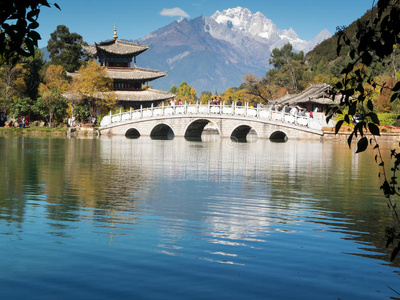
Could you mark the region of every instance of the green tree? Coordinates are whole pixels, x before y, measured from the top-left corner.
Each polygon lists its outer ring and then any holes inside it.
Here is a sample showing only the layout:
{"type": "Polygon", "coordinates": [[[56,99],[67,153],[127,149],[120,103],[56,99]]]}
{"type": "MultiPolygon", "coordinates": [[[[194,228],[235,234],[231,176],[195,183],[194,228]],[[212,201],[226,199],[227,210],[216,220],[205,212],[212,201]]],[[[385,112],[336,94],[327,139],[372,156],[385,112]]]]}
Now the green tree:
{"type": "Polygon", "coordinates": [[[78,33],[70,33],[69,29],[64,25],[58,25],[55,31],[52,33],[47,45],[47,49],[49,52],[52,64],[61,65],[68,72],[73,72],[77,70],[85,63],[85,58],[87,61],[87,53],[83,50],[82,46],[87,44],[78,33]]]}
{"type": "Polygon", "coordinates": [[[192,87],[185,81],[183,81],[179,86],[179,88],[178,88],[174,86],[172,87],[170,92],[171,92],[177,95],[177,100],[184,102],[186,101],[189,102],[197,101],[197,91],[192,87]],[[172,91],[176,91],[175,93],[172,91]]]}
{"type": "Polygon", "coordinates": [[[207,103],[211,100],[212,94],[210,91],[203,91],[201,94],[200,98],[200,102],[203,103],[207,103]]]}
{"type": "MultiPolygon", "coordinates": [[[[41,83],[39,87],[39,93],[41,97],[40,101],[42,101],[43,105],[47,110],[46,114],[42,113],[40,114],[45,115],[48,113],[48,121],[49,127],[54,125],[55,122],[60,113],[60,109],[66,108],[62,113],[62,118],[64,118],[68,106],[66,101],[62,95],[68,90],[69,86],[66,76],[65,71],[62,66],[54,65],[50,65],[47,69],[45,73],[45,84],[41,83]]],[[[41,107],[40,105],[37,107],[41,107]]]]}
{"type": "Polygon", "coordinates": [[[26,98],[18,98],[14,100],[11,104],[10,111],[11,116],[15,118],[20,116],[23,115],[25,116],[30,114],[30,113],[32,109],[32,99],[28,97],[24,97],[26,98]]]}
{"type": "Polygon", "coordinates": [[[67,116],[68,102],[63,96],[56,94],[49,96],[53,99],[46,99],[42,97],[38,97],[31,107],[32,113],[46,121],[49,125],[59,124],[63,122],[67,116]],[[55,100],[51,102],[51,107],[49,107],[49,100],[55,100]]]}
{"type": "MultiPolygon", "coordinates": [[[[299,53],[294,52],[291,44],[287,42],[281,49],[275,48],[272,50],[271,57],[269,61],[273,66],[275,70],[269,71],[269,78],[273,80],[273,81],[277,81],[280,86],[286,86],[290,87],[290,93],[296,93],[302,90],[307,80],[305,76],[306,70],[304,54],[301,50],[299,53]]],[[[272,83],[271,81],[268,83],[272,83]]]]}
{"type": "Polygon", "coordinates": [[[179,91],[177,87],[175,86],[177,85],[173,85],[170,90],[170,93],[175,94],[177,94],[179,91]]]}
{"type": "MultiPolygon", "coordinates": [[[[17,62],[20,56],[33,56],[38,42],[41,38],[39,34],[36,30],[39,26],[38,19],[42,6],[51,7],[51,4],[46,0],[10,0],[6,1],[1,1],[0,20],[0,56],[3,56],[5,62],[13,64],[17,62]]],[[[59,9],[61,8],[55,3],[53,5],[59,9]]]]}
{"type": "Polygon", "coordinates": [[[40,50],[36,48],[34,56],[29,57],[24,60],[24,68],[26,71],[24,74],[24,79],[26,87],[26,95],[33,100],[37,99],[38,93],[38,89],[39,85],[42,80],[42,74],[44,63],[43,58],[43,54],[40,50]]]}
{"type": "Polygon", "coordinates": [[[190,96],[190,92],[191,88],[187,83],[188,82],[183,81],[180,85],[178,90],[178,94],[181,96],[190,96]]]}
{"type": "Polygon", "coordinates": [[[0,110],[6,113],[9,113],[9,108],[11,101],[19,97],[22,97],[25,91],[24,73],[25,71],[22,64],[17,64],[5,63],[1,64],[0,62],[0,110]]]}
{"type": "Polygon", "coordinates": [[[90,110],[89,106],[85,104],[80,104],[82,105],[78,105],[74,106],[74,115],[76,119],[78,122],[87,121],[90,117],[90,110]]]}
{"type": "Polygon", "coordinates": [[[293,52],[293,48],[291,44],[287,42],[281,49],[277,48],[272,49],[271,57],[269,61],[274,67],[274,68],[278,70],[282,69],[285,65],[289,64],[293,61],[304,61],[304,54],[302,50],[298,53],[293,52]]]}

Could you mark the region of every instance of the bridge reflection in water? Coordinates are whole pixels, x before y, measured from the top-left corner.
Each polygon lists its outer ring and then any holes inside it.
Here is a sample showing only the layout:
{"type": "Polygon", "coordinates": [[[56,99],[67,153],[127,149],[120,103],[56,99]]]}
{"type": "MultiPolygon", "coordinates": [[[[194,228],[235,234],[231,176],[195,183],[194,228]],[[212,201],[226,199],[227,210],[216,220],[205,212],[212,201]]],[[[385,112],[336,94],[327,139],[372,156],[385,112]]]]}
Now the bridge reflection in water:
{"type": "Polygon", "coordinates": [[[247,141],[247,136],[251,133],[259,138],[270,139],[276,141],[285,141],[289,139],[319,139],[323,135],[322,127],[333,127],[333,123],[326,123],[324,113],[315,113],[311,118],[309,113],[298,115],[273,110],[272,106],[255,108],[246,103],[242,106],[233,105],[214,105],[197,103],[188,105],[153,107],[125,112],[107,115],[102,119],[99,131],[102,135],[124,135],[130,138],[138,138],[142,136],[149,136],[154,139],[172,139],[176,136],[183,137],[190,140],[201,140],[201,135],[207,131],[213,131],[223,137],[227,137],[240,142],[247,141]]]}

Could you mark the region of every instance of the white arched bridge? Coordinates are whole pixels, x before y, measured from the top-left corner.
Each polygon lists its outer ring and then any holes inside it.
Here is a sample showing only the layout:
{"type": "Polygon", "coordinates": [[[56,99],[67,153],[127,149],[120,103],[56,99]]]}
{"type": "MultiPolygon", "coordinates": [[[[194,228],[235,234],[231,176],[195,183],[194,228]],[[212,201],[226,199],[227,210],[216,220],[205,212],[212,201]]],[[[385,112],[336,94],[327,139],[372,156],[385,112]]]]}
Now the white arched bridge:
{"type": "Polygon", "coordinates": [[[245,102],[244,106],[228,105],[197,104],[173,106],[161,106],[123,112],[107,115],[102,120],[99,129],[100,134],[119,135],[135,138],[142,136],[149,136],[153,138],[170,138],[174,136],[184,137],[188,139],[200,139],[205,127],[215,129],[221,137],[234,138],[240,140],[245,140],[248,133],[253,129],[259,138],[275,139],[279,140],[320,138],[323,134],[322,127],[333,126],[326,124],[324,114],[315,112],[312,118],[309,113],[300,115],[276,111],[269,107],[260,107],[254,108],[245,102]]]}

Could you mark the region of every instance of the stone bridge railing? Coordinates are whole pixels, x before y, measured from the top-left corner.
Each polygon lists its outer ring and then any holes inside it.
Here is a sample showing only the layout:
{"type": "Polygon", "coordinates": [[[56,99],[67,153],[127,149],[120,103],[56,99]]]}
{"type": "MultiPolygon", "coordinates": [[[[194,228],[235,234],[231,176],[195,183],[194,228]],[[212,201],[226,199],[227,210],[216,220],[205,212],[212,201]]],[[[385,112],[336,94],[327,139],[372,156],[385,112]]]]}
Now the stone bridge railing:
{"type": "Polygon", "coordinates": [[[244,106],[237,106],[235,102],[231,105],[221,105],[201,104],[197,103],[195,104],[188,104],[173,106],[161,106],[146,108],[142,108],[138,110],[131,110],[127,112],[120,112],[116,114],[111,114],[104,116],[100,124],[103,128],[115,125],[128,123],[143,119],[155,118],[165,116],[175,117],[188,115],[192,116],[201,115],[201,116],[208,115],[212,117],[222,116],[227,117],[235,117],[248,118],[252,120],[269,121],[276,123],[287,123],[300,126],[304,126],[313,129],[320,130],[324,127],[331,127],[334,125],[327,124],[323,113],[314,113],[312,119],[309,112],[302,115],[287,113],[283,111],[277,111],[273,110],[272,106],[264,106],[255,108],[244,102],[244,106]]]}

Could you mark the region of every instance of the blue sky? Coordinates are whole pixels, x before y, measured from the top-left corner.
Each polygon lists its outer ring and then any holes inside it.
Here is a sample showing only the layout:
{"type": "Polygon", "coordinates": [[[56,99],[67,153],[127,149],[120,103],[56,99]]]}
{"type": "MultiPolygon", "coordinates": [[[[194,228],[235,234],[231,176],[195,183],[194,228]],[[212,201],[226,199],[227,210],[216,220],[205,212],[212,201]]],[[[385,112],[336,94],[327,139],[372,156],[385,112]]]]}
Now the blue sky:
{"type": "Polygon", "coordinates": [[[177,19],[182,15],[190,19],[203,15],[209,17],[218,10],[220,11],[239,6],[249,8],[253,14],[259,11],[274,22],[279,29],[286,29],[293,28],[301,39],[310,40],[316,36],[322,29],[327,29],[333,34],[338,26],[348,25],[358,18],[372,6],[373,1],[367,0],[337,0],[333,1],[297,0],[249,0],[245,1],[237,0],[222,0],[166,1],[156,0],[148,1],[126,0],[115,0],[111,1],[101,0],[53,0],[61,7],[61,11],[54,8],[43,8],[39,17],[40,26],[38,30],[42,38],[39,42],[39,47],[45,47],[52,33],[58,25],[62,24],[67,26],[71,31],[82,35],[83,39],[90,44],[112,38],[114,25],[116,23],[119,39],[139,39],[147,34],[168,24],[177,19]]]}

